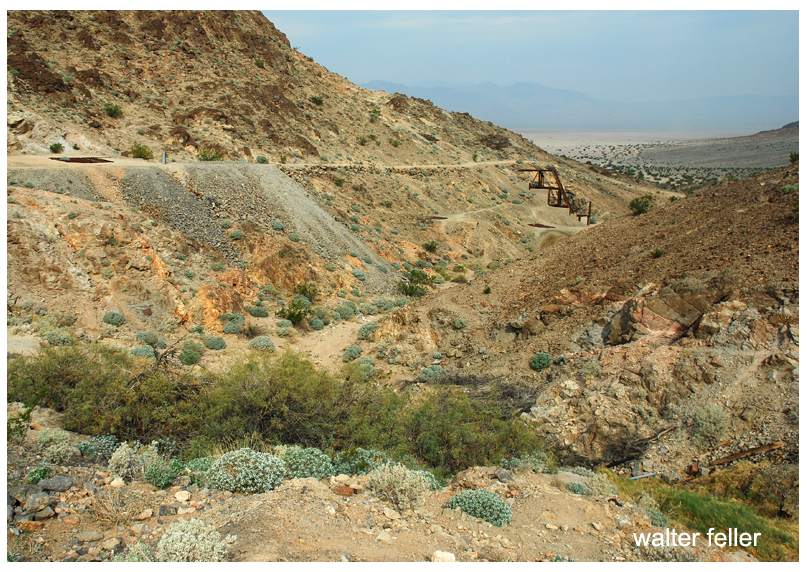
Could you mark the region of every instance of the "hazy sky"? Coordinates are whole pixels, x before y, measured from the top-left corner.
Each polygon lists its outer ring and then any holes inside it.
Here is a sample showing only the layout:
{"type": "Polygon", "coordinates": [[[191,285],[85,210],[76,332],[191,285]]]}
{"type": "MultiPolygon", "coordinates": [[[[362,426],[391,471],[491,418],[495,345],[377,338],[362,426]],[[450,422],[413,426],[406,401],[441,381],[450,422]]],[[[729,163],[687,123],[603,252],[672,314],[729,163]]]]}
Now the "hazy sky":
{"type": "Polygon", "coordinates": [[[489,81],[505,86],[517,82],[536,82],[552,88],[576,90],[598,99],[628,102],[734,95],[798,95],[798,11],[409,11],[264,11],[268,19],[287,35],[293,47],[355,83],[383,80],[410,85],[435,81],[473,84],[489,81]]]}

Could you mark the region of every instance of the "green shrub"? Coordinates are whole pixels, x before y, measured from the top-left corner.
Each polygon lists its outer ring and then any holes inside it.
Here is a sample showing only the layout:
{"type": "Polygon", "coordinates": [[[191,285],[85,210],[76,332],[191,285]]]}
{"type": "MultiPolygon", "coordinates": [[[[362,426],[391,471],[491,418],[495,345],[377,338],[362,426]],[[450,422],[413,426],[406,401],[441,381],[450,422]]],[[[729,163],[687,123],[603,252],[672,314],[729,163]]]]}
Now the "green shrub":
{"type": "Polygon", "coordinates": [[[696,442],[700,448],[707,449],[712,448],[720,444],[724,438],[728,427],[728,418],[724,412],[716,408],[710,406],[706,406],[696,412],[695,419],[695,428],[697,437],[696,442]]]}
{"type": "Polygon", "coordinates": [[[323,97],[319,96],[312,96],[309,98],[311,102],[319,106],[323,104],[325,102],[324,101],[323,97]]]}
{"type": "Polygon", "coordinates": [[[283,458],[286,465],[286,474],[288,478],[314,478],[319,479],[329,476],[334,475],[334,467],[329,457],[318,448],[311,447],[302,449],[292,449],[287,451],[283,458]]]}
{"type": "Polygon", "coordinates": [[[353,269],[352,273],[354,277],[361,281],[365,281],[366,279],[366,274],[362,271],[357,269],[353,269]]]}
{"type": "Polygon", "coordinates": [[[202,147],[197,155],[197,159],[200,161],[218,161],[222,159],[222,154],[217,150],[210,148],[206,147],[202,147]]]}
{"type": "Polygon", "coordinates": [[[445,375],[445,370],[438,365],[431,365],[426,368],[422,370],[418,376],[419,380],[427,381],[432,381],[441,377],[445,375]]]}
{"type": "Polygon", "coordinates": [[[655,197],[651,194],[647,194],[640,197],[635,198],[629,203],[629,207],[632,212],[636,215],[643,214],[647,212],[655,201],[655,197]]]}
{"type": "Polygon", "coordinates": [[[467,326],[467,322],[463,319],[457,316],[454,320],[454,328],[458,330],[460,330],[466,327],[467,326]]]}
{"type": "Polygon", "coordinates": [[[47,333],[46,338],[48,343],[52,346],[60,346],[71,345],[75,344],[77,340],[71,336],[57,331],[47,333]]]}
{"type": "Polygon", "coordinates": [[[431,253],[435,253],[438,249],[439,248],[439,244],[435,241],[434,240],[430,240],[422,245],[424,249],[431,253]]]}
{"type": "Polygon", "coordinates": [[[201,359],[203,353],[185,349],[183,349],[179,356],[180,361],[185,365],[190,366],[197,364],[201,359]]]}
{"type": "Polygon", "coordinates": [[[357,312],[357,307],[355,303],[351,301],[345,301],[338,307],[336,311],[341,317],[341,318],[346,320],[351,318],[355,316],[357,312]]]}
{"type": "Polygon", "coordinates": [[[422,503],[431,488],[431,482],[419,472],[411,470],[400,464],[392,464],[388,463],[374,469],[368,473],[366,484],[368,490],[379,497],[387,500],[403,510],[411,508],[422,503]]]}
{"type": "Polygon", "coordinates": [[[126,321],[123,315],[117,312],[106,312],[102,319],[104,323],[112,325],[118,327],[126,321]]]}
{"type": "Polygon", "coordinates": [[[243,239],[245,235],[242,231],[238,230],[233,230],[229,235],[229,237],[233,240],[239,240],[243,239]]]}
{"type": "Polygon", "coordinates": [[[247,312],[251,314],[253,317],[264,318],[268,317],[269,315],[268,311],[265,308],[257,306],[253,306],[251,307],[247,307],[247,312]]]}
{"type": "Polygon", "coordinates": [[[298,235],[294,233],[290,233],[288,236],[289,240],[293,242],[299,242],[300,238],[299,235],[298,235]]]}
{"type": "Polygon", "coordinates": [[[212,336],[204,339],[204,344],[207,349],[216,350],[222,350],[226,348],[226,344],[223,338],[216,336],[212,336]]]}
{"type": "Polygon", "coordinates": [[[223,270],[224,266],[222,263],[215,262],[210,264],[210,269],[214,271],[218,272],[223,270]]]}
{"type": "Polygon", "coordinates": [[[300,296],[295,298],[288,306],[276,312],[276,315],[289,321],[294,325],[298,324],[309,316],[311,312],[311,302],[304,297],[300,296]]]}
{"type": "Polygon", "coordinates": [[[44,463],[40,463],[36,468],[30,471],[27,477],[27,483],[32,484],[38,484],[40,481],[48,479],[53,475],[53,469],[44,463]]]}
{"type": "Polygon", "coordinates": [[[283,223],[279,220],[273,220],[272,222],[271,220],[271,225],[274,230],[284,230],[285,227],[284,227],[283,223]]]}
{"type": "Polygon", "coordinates": [[[323,329],[324,325],[323,321],[318,318],[312,318],[309,322],[310,327],[315,331],[319,331],[323,329]]]}
{"type": "Polygon", "coordinates": [[[219,320],[223,322],[233,322],[244,323],[246,318],[242,314],[238,313],[229,313],[229,312],[219,316],[219,320]]]}
{"type": "Polygon", "coordinates": [[[589,493],[589,488],[585,484],[577,482],[570,482],[566,484],[566,488],[570,493],[578,495],[584,495],[589,493]]]}
{"type": "Polygon", "coordinates": [[[140,347],[132,349],[130,352],[131,356],[138,357],[148,359],[156,360],[155,352],[153,347],[149,345],[145,345],[140,347]]]}
{"type": "Polygon", "coordinates": [[[240,334],[242,331],[242,323],[237,321],[231,321],[224,326],[223,331],[226,334],[240,334]]]}
{"type": "Polygon", "coordinates": [[[314,283],[299,283],[295,288],[295,292],[303,296],[313,303],[316,299],[318,295],[319,291],[317,287],[314,283]]]}
{"type": "Polygon", "coordinates": [[[143,466],[135,450],[126,443],[122,443],[115,451],[110,458],[108,463],[108,467],[113,478],[125,478],[136,479],[142,474],[143,466]]]}
{"type": "Polygon", "coordinates": [[[153,158],[153,151],[149,146],[145,145],[137,144],[133,144],[130,148],[130,156],[133,158],[149,159],[153,158]]]}
{"type": "Polygon", "coordinates": [[[207,472],[207,478],[210,485],[218,489],[233,492],[256,493],[269,491],[279,486],[286,471],[285,463],[273,455],[266,453],[257,452],[248,448],[243,448],[225,454],[215,461],[207,472]]]}
{"type": "Polygon", "coordinates": [[[219,224],[222,229],[228,229],[232,227],[232,222],[228,220],[224,220],[219,222],[219,224]]]}
{"type": "Polygon", "coordinates": [[[275,346],[273,342],[269,337],[265,336],[258,336],[252,340],[249,344],[249,349],[256,349],[260,351],[264,351],[275,352],[275,346]]]}
{"type": "Polygon", "coordinates": [[[104,105],[104,111],[106,115],[112,118],[119,118],[123,116],[123,112],[120,105],[108,103],[104,105]]]}
{"type": "Polygon", "coordinates": [[[552,362],[551,355],[547,353],[543,352],[539,352],[533,356],[530,362],[530,367],[535,370],[540,371],[549,367],[552,362]]]}
{"type": "Polygon", "coordinates": [[[797,152],[791,152],[789,155],[789,160],[791,164],[796,164],[799,160],[799,153],[797,152]]]}
{"type": "Polygon", "coordinates": [[[582,369],[582,371],[584,378],[595,377],[602,377],[602,369],[600,363],[596,360],[588,360],[582,369]]]}
{"type": "Polygon", "coordinates": [[[214,526],[198,519],[178,520],[170,525],[157,544],[154,557],[155,562],[222,562],[226,560],[228,541],[234,540],[234,536],[223,539],[214,526]]]}
{"type": "Polygon", "coordinates": [[[465,513],[475,518],[480,518],[493,525],[499,527],[510,522],[512,517],[512,512],[509,505],[501,499],[499,495],[485,489],[478,489],[476,490],[465,490],[454,496],[446,503],[446,508],[453,509],[459,508],[465,513]]]}
{"type": "Polygon", "coordinates": [[[256,162],[259,164],[266,164],[269,162],[268,161],[267,157],[260,155],[259,154],[256,158],[256,162]]]}
{"type": "Polygon", "coordinates": [[[49,148],[52,153],[57,153],[55,154],[62,153],[64,150],[64,145],[58,142],[57,142],[50,144],[49,148]]]}
{"type": "Polygon", "coordinates": [[[348,362],[352,361],[359,357],[363,353],[363,349],[357,345],[352,345],[348,347],[343,356],[343,361],[348,362]]]}
{"type": "Polygon", "coordinates": [[[292,326],[292,322],[289,320],[283,319],[285,320],[280,320],[276,322],[276,326],[280,328],[289,328],[292,326]]]}
{"type": "Polygon", "coordinates": [[[143,331],[136,334],[136,339],[141,342],[145,344],[153,346],[158,343],[158,337],[156,333],[149,331],[143,331]]]}
{"type": "Polygon", "coordinates": [[[159,489],[163,489],[172,482],[179,474],[182,467],[181,463],[168,461],[158,457],[148,464],[144,474],[146,481],[159,489]]]}
{"type": "Polygon", "coordinates": [[[380,325],[376,322],[371,322],[363,324],[359,329],[358,334],[358,339],[363,340],[367,339],[369,336],[379,329],[380,325]]]}
{"type": "Polygon", "coordinates": [[[665,253],[662,249],[658,247],[651,251],[650,250],[651,257],[655,259],[659,258],[665,253]]]}

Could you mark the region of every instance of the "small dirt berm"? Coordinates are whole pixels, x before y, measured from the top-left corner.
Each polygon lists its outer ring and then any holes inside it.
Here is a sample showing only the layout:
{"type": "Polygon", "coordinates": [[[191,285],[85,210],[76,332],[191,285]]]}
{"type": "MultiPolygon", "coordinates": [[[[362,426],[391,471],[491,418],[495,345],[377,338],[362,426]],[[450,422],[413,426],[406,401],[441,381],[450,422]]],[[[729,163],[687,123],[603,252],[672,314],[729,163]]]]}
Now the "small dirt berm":
{"type": "Polygon", "coordinates": [[[551,165],[544,168],[538,168],[536,167],[519,169],[523,172],[533,172],[534,174],[528,185],[528,189],[547,189],[547,203],[549,206],[569,209],[569,214],[573,214],[577,216],[579,221],[585,216],[587,219],[587,225],[590,224],[591,214],[591,201],[587,201],[576,198],[573,192],[565,190],[562,184],[558,173],[556,167],[551,165]]]}

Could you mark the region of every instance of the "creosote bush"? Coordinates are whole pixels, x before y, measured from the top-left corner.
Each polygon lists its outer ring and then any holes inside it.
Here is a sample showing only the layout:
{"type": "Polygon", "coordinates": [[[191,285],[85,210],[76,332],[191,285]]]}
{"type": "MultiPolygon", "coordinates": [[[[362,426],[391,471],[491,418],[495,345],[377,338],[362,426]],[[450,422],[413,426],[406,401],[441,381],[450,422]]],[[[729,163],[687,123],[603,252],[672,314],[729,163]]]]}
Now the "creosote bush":
{"type": "Polygon", "coordinates": [[[655,201],[655,197],[651,194],[647,194],[640,197],[635,198],[629,203],[629,207],[632,212],[636,215],[643,214],[647,212],[655,201]]]}
{"type": "Polygon", "coordinates": [[[241,449],[224,454],[212,464],[207,473],[208,482],[215,488],[232,492],[256,493],[269,491],[279,486],[286,472],[285,463],[273,455],[266,453],[258,452],[248,448],[241,449]]]}
{"type": "Polygon", "coordinates": [[[499,495],[485,489],[478,489],[476,490],[466,490],[461,492],[450,499],[446,505],[446,508],[453,509],[460,508],[464,513],[476,518],[480,518],[493,525],[499,527],[510,522],[512,517],[512,512],[510,507],[507,503],[503,501],[499,495]]]}

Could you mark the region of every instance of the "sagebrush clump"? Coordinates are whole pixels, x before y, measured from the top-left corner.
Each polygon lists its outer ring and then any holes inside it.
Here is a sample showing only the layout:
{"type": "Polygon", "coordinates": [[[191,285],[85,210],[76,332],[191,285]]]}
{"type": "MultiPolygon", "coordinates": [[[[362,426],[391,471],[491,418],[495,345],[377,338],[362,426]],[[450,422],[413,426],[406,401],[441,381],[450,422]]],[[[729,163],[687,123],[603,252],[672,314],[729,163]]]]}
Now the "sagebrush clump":
{"type": "Polygon", "coordinates": [[[540,371],[547,368],[551,366],[552,360],[551,355],[545,352],[541,352],[534,355],[530,362],[530,367],[535,370],[540,371]]]}
{"type": "Polygon", "coordinates": [[[122,443],[112,455],[108,463],[108,467],[113,477],[123,479],[127,478],[134,479],[138,478],[143,472],[143,466],[136,452],[126,443],[122,443]]]}
{"type": "Polygon", "coordinates": [[[363,350],[360,346],[356,345],[351,345],[353,346],[348,347],[343,356],[343,362],[349,362],[358,358],[362,354],[363,350]]]}
{"type": "Polygon", "coordinates": [[[126,320],[124,316],[117,312],[113,312],[112,311],[105,313],[102,319],[104,323],[112,325],[118,327],[123,324],[126,320]]]}
{"type": "Polygon", "coordinates": [[[248,448],[242,449],[224,454],[212,464],[207,473],[208,482],[215,488],[232,492],[258,493],[272,490],[280,485],[286,472],[285,463],[272,454],[258,452],[248,448]]]}
{"type": "Polygon", "coordinates": [[[598,473],[589,478],[588,486],[590,495],[600,497],[611,497],[618,496],[618,490],[615,484],[610,480],[606,474],[598,473]]]}
{"type": "Polygon", "coordinates": [[[273,342],[269,337],[265,336],[258,336],[252,340],[249,344],[249,349],[255,349],[260,351],[264,351],[275,352],[275,346],[273,342]]]}
{"type": "Polygon", "coordinates": [[[235,540],[235,537],[229,536],[223,539],[215,527],[199,519],[192,519],[174,522],[167,530],[158,543],[155,552],[155,561],[160,562],[221,562],[226,561],[227,545],[235,540]]]}
{"type": "Polygon", "coordinates": [[[418,472],[408,469],[404,465],[387,463],[369,472],[367,480],[367,487],[369,491],[389,501],[402,509],[408,509],[421,503],[431,488],[431,482],[423,475],[418,472]]]}
{"type": "Polygon", "coordinates": [[[205,339],[204,344],[206,348],[213,350],[221,350],[226,348],[226,344],[223,338],[216,336],[212,336],[205,339]]]}
{"type": "Polygon", "coordinates": [[[706,449],[717,446],[724,438],[728,425],[728,418],[724,412],[711,406],[707,406],[697,411],[695,416],[696,426],[696,441],[699,447],[706,449]]]}
{"type": "Polygon", "coordinates": [[[357,337],[361,340],[364,340],[371,336],[374,332],[378,330],[380,326],[377,322],[370,322],[362,325],[359,329],[357,337]]]}
{"type": "Polygon", "coordinates": [[[459,508],[465,513],[475,518],[480,518],[493,525],[499,527],[510,522],[512,518],[512,512],[510,506],[497,494],[484,489],[479,489],[475,490],[466,490],[461,492],[450,499],[445,508],[454,509],[459,508]]]}

